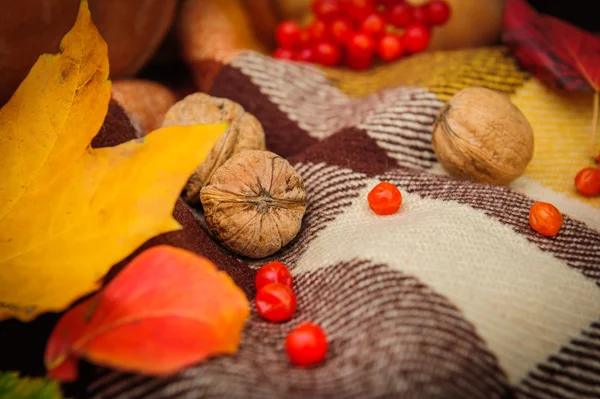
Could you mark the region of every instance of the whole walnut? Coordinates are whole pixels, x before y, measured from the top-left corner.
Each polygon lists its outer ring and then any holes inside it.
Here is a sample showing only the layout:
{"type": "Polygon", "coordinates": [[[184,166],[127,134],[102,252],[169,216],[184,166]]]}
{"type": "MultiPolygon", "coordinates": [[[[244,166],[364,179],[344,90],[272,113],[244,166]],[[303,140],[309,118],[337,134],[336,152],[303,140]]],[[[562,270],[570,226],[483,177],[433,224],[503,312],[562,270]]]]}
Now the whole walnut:
{"type": "Polygon", "coordinates": [[[450,175],[457,178],[498,185],[505,185],[522,175],[533,156],[534,140],[533,129],[523,113],[503,94],[486,88],[475,87],[465,89],[454,95],[440,113],[434,126],[433,135],[433,147],[438,161],[450,175]]]}
{"type": "Polygon", "coordinates": [[[306,207],[306,194],[302,178],[286,160],[275,154],[267,151],[250,150],[238,153],[225,162],[213,175],[209,184],[202,189],[200,194],[206,222],[209,229],[224,246],[235,253],[252,258],[261,258],[271,255],[289,243],[299,232],[306,207]]]}
{"type": "Polygon", "coordinates": [[[188,181],[185,188],[185,200],[189,203],[198,203],[201,188],[209,182],[213,174],[223,163],[233,155],[245,150],[265,150],[265,135],[261,123],[252,115],[246,112],[241,105],[228,99],[215,97],[202,93],[194,93],[175,103],[166,113],[162,126],[202,124],[216,123],[226,121],[230,124],[229,129],[222,135],[204,161],[198,167],[188,181]]]}

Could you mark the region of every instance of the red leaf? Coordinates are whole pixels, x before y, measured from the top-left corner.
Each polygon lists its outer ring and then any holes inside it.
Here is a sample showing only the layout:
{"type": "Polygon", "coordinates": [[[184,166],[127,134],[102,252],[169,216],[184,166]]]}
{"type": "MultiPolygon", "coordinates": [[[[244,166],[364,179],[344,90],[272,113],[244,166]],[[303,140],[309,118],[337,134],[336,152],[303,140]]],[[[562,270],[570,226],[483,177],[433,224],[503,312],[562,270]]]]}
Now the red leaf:
{"type": "Polygon", "coordinates": [[[185,250],[168,246],[159,246],[148,249],[139,255],[99,293],[70,310],[60,319],[50,337],[46,347],[45,364],[52,376],[63,381],[74,380],[77,376],[77,358],[82,356],[95,363],[127,371],[156,375],[168,375],[214,355],[235,353],[239,344],[242,329],[249,314],[249,304],[247,298],[226,273],[218,271],[210,261],[185,250]]]}
{"type": "Polygon", "coordinates": [[[553,87],[570,91],[600,91],[600,39],[592,34],[551,16],[541,15],[534,10],[525,0],[507,0],[503,23],[503,40],[526,69],[530,71],[541,80],[553,87]]]}

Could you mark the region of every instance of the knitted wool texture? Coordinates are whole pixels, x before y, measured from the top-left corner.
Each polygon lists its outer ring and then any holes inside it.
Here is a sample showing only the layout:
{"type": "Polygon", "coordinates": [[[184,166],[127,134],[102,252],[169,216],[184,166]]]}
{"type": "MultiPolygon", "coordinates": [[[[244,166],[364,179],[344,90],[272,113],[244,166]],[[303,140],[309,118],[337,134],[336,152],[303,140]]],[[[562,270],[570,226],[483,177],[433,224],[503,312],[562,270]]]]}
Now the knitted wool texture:
{"type": "Polygon", "coordinates": [[[320,69],[309,65],[284,62],[251,52],[243,53],[218,72],[209,94],[235,100],[262,122],[267,136],[267,148],[289,159],[304,179],[308,195],[308,207],[300,234],[290,245],[268,259],[249,261],[231,255],[209,238],[198,220],[198,214],[179,201],[174,214],[185,229],[155,238],[145,245],[173,244],[207,256],[231,274],[251,299],[254,295],[253,278],[258,267],[271,260],[286,262],[294,276],[299,309],[290,322],[275,324],[261,319],[253,308],[237,355],[212,359],[164,380],[97,368],[85,396],[92,398],[394,398],[594,398],[600,397],[600,199],[579,197],[572,184],[577,171],[590,163],[586,153],[591,121],[591,95],[553,92],[521,70],[503,47],[452,52],[423,54],[364,73],[320,69]],[[505,188],[450,179],[436,161],[431,144],[432,123],[443,104],[462,87],[481,86],[505,92],[525,114],[535,129],[535,155],[524,176],[505,188]],[[331,346],[325,364],[306,369],[291,366],[282,349],[286,335],[302,321],[318,322],[327,332],[331,346]],[[536,199],[554,203],[565,215],[565,223],[557,238],[542,237],[528,226],[529,207],[536,199]],[[371,213],[366,200],[367,192],[381,180],[397,184],[403,195],[403,205],[396,215],[381,217],[371,213]]]}

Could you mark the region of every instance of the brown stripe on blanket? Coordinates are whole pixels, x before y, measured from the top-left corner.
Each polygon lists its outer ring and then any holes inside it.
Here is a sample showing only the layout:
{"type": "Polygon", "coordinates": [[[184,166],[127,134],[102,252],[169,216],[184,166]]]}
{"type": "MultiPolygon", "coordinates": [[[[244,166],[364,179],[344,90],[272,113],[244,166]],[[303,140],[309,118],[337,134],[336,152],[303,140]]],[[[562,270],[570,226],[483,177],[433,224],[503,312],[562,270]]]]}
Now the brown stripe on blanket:
{"type": "MultiPolygon", "coordinates": [[[[409,106],[403,101],[393,102],[387,107],[367,115],[359,127],[347,127],[337,132],[292,158],[294,160],[316,162],[324,162],[350,168],[357,172],[365,173],[370,176],[384,172],[397,165],[421,169],[429,169],[436,161],[431,142],[431,127],[438,109],[436,100],[426,99],[429,104],[417,107],[409,106]]],[[[427,98],[433,94],[418,90],[411,93],[408,101],[418,101],[422,97],[427,98]]]]}
{"type": "Polygon", "coordinates": [[[93,139],[91,144],[93,148],[113,147],[130,140],[138,138],[138,133],[132,124],[131,120],[123,109],[115,100],[111,99],[109,105],[108,111],[102,126],[99,132],[93,139]]]}
{"type": "Polygon", "coordinates": [[[206,398],[365,398],[495,398],[508,397],[511,391],[494,355],[488,350],[471,325],[452,304],[416,279],[382,265],[357,260],[327,267],[297,276],[295,284],[298,297],[298,309],[292,321],[279,324],[271,323],[260,318],[254,308],[244,332],[243,340],[237,355],[215,358],[170,378],[158,379],[104,371],[89,388],[87,396],[93,398],[133,399],[146,397],[169,398],[199,397],[206,398]],[[309,320],[320,323],[330,336],[330,346],[327,362],[318,367],[305,369],[291,366],[284,353],[283,344],[286,334],[300,322],[309,320]]]}
{"type": "Polygon", "coordinates": [[[305,155],[316,161],[315,155],[328,163],[330,155],[337,159],[336,165],[350,166],[356,171],[368,171],[368,164],[385,163],[386,170],[395,164],[417,168],[430,168],[436,161],[431,144],[431,127],[438,112],[443,103],[437,100],[434,94],[419,88],[407,88],[388,90],[383,98],[368,97],[363,99],[346,99],[330,102],[326,96],[314,96],[310,103],[305,103],[301,106],[316,120],[323,117],[324,110],[333,115],[332,120],[326,119],[322,124],[341,125],[341,130],[325,136],[326,143],[310,146],[316,143],[316,139],[311,138],[312,142],[305,142],[305,134],[313,134],[302,129],[267,96],[259,92],[259,86],[254,85],[250,78],[234,67],[224,67],[210,94],[227,97],[241,104],[261,120],[267,133],[267,148],[276,152],[280,146],[287,148],[281,155],[299,155],[304,158],[305,153],[297,154],[303,149],[309,152],[305,155]],[[348,121],[344,120],[340,110],[357,109],[353,114],[355,126],[343,127],[348,121]],[[238,88],[232,89],[226,82],[246,82],[238,88]],[[295,140],[293,151],[289,151],[289,144],[286,140],[295,140]],[[359,127],[368,134],[361,136],[359,127]],[[356,159],[367,162],[353,163],[356,159]]]}
{"type": "Polygon", "coordinates": [[[397,96],[388,94],[384,92],[371,95],[358,99],[349,98],[331,83],[319,69],[307,64],[277,62],[270,58],[254,53],[248,53],[237,58],[233,61],[232,65],[250,78],[251,82],[274,104],[292,120],[313,137],[321,140],[344,128],[358,125],[366,115],[378,107],[385,105],[387,101],[395,101],[397,96]]]}
{"type": "Polygon", "coordinates": [[[251,82],[250,78],[234,67],[224,66],[216,78],[209,93],[212,96],[228,98],[242,105],[244,109],[254,115],[261,123],[265,131],[267,149],[284,157],[291,156],[318,142],[318,140],[310,136],[284,113],[263,94],[255,84],[251,82]]]}
{"type": "MultiPolygon", "coordinates": [[[[324,163],[314,164],[305,164],[299,163],[293,165],[303,178],[307,195],[307,209],[303,221],[302,228],[294,241],[269,259],[283,261],[292,271],[297,261],[308,249],[310,242],[317,238],[320,232],[326,228],[328,224],[340,216],[359,194],[360,190],[366,185],[363,181],[366,176],[360,173],[356,173],[349,169],[344,169],[334,166],[330,166],[324,163]]],[[[262,264],[267,260],[260,260],[256,265],[262,264]]]]}
{"type": "Polygon", "coordinates": [[[397,169],[383,174],[381,179],[390,181],[408,192],[415,193],[425,197],[461,203],[483,211],[488,215],[499,221],[508,225],[534,243],[542,250],[549,252],[586,276],[596,280],[596,284],[600,285],[600,234],[583,223],[565,215],[563,227],[558,235],[553,238],[543,236],[532,230],[529,224],[529,210],[534,201],[523,195],[504,187],[480,184],[464,181],[407,170],[397,169]]]}
{"type": "Polygon", "coordinates": [[[380,147],[362,130],[355,127],[350,127],[342,130],[330,136],[319,143],[307,149],[299,155],[291,157],[289,162],[310,162],[315,163],[326,162],[332,164],[371,176],[383,173],[397,162],[389,157],[385,151],[380,147]]]}
{"type": "MultiPolygon", "coordinates": [[[[436,160],[431,143],[431,128],[443,102],[437,99],[435,94],[419,87],[403,87],[384,90],[378,93],[360,98],[349,98],[332,85],[321,72],[310,66],[277,62],[257,54],[244,54],[236,59],[232,67],[225,68],[213,86],[211,93],[223,95],[247,107],[252,107],[258,97],[258,104],[270,103],[280,111],[260,115],[266,117],[269,123],[272,119],[292,120],[303,131],[321,140],[348,129],[359,128],[365,130],[386,153],[400,165],[419,168],[429,168],[436,160]],[[233,89],[229,84],[231,80],[238,82],[246,80],[247,84],[233,89]]],[[[272,131],[276,135],[287,137],[290,133],[283,131],[272,131]]]]}
{"type": "Polygon", "coordinates": [[[540,399],[554,398],[575,399],[600,398],[600,319],[592,324],[557,353],[553,354],[544,362],[537,365],[536,369],[532,370],[526,378],[521,381],[517,387],[520,396],[525,398],[540,399]]]}

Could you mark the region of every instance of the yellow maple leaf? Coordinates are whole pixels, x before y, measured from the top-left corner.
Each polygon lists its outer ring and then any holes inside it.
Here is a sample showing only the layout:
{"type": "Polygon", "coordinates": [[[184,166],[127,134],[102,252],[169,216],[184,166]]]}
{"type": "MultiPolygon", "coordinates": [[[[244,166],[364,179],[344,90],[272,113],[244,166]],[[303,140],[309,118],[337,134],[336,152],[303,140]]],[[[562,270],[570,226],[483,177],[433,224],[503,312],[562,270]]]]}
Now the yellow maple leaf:
{"type": "Polygon", "coordinates": [[[181,227],[172,217],[173,208],[180,191],[196,166],[200,164],[227,126],[220,124],[162,128],[143,138],[111,148],[92,149],[89,144],[102,125],[107,112],[111,89],[106,44],[93,24],[86,0],[82,1],[75,25],[63,39],[60,54],[41,55],[9,102],[0,111],[0,320],[13,317],[27,321],[46,311],[60,311],[83,295],[96,289],[100,280],[111,266],[124,258],[151,237],[181,227]]]}

